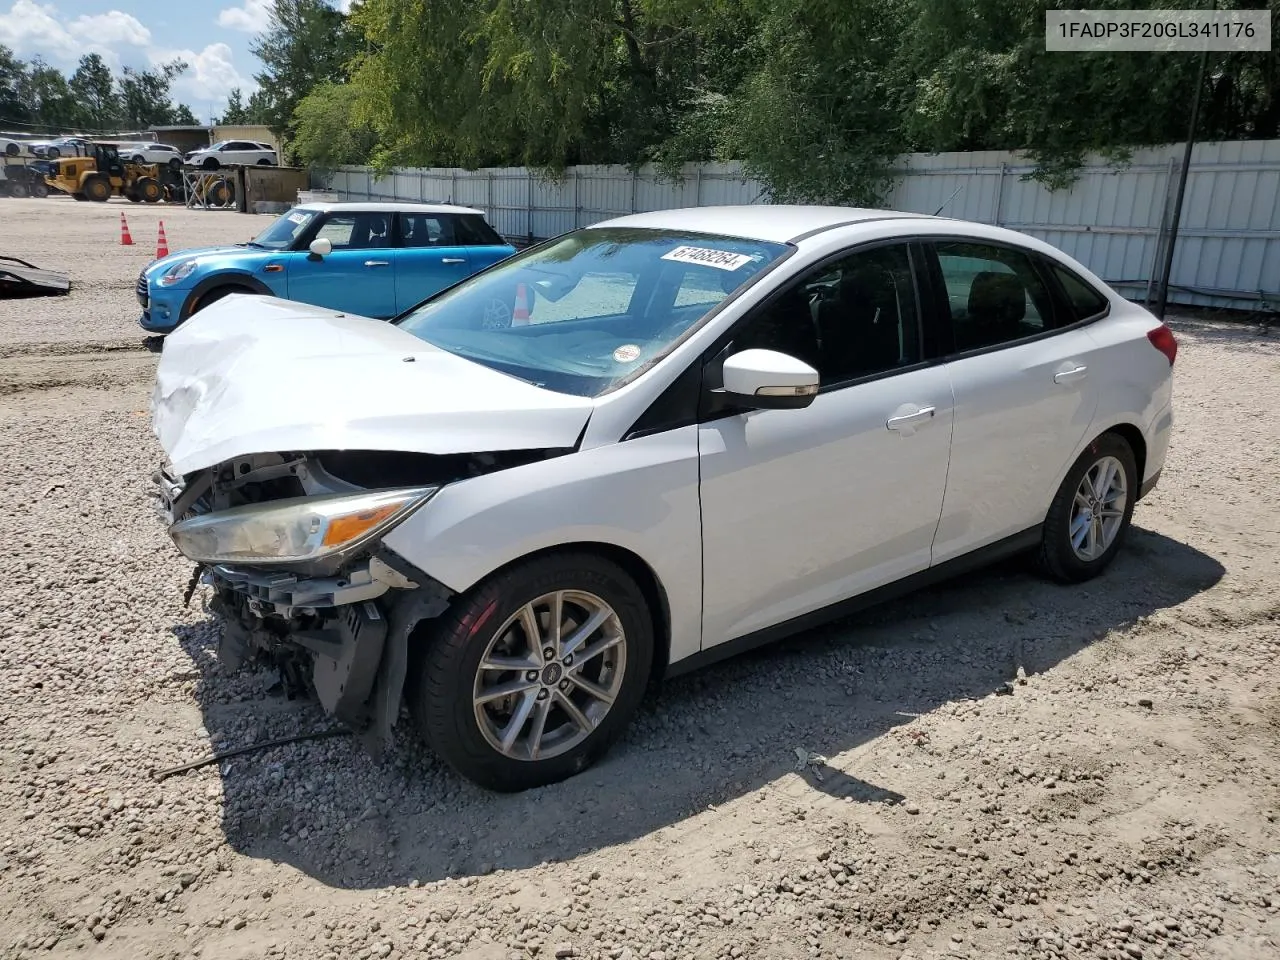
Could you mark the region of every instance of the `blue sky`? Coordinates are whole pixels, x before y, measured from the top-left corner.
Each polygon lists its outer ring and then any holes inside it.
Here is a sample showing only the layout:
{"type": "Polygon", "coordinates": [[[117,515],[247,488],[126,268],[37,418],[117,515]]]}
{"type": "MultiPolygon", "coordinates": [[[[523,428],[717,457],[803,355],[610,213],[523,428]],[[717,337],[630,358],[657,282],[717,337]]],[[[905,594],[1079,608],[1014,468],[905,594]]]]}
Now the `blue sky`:
{"type": "MultiPolygon", "coordinates": [[[[11,48],[25,60],[37,55],[69,74],[83,53],[98,52],[113,66],[148,67],[180,56],[190,64],[188,71],[174,84],[174,98],[187,103],[202,121],[221,110],[231,89],[238,86],[247,93],[255,87],[252,77],[261,66],[248,50],[253,37],[266,26],[273,0],[0,0],[0,43],[11,48]]],[[[348,8],[351,0],[332,0],[334,7],[348,8]]]]}

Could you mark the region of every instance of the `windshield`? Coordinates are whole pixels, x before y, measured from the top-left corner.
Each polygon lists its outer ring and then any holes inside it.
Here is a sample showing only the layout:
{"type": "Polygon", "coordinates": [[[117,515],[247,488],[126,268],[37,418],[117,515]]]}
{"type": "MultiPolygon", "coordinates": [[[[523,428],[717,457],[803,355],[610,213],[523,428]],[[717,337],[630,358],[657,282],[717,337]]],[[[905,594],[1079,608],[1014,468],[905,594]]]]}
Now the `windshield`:
{"type": "Polygon", "coordinates": [[[272,249],[282,250],[291,247],[295,239],[317,216],[317,211],[296,209],[281,216],[250,242],[254,245],[272,249]]]}
{"type": "Polygon", "coordinates": [[[634,228],[582,229],[502,262],[448,290],[400,318],[399,325],[429,343],[483,365],[557,391],[582,396],[596,396],[665,355],[679,336],[694,327],[711,309],[788,251],[788,245],[724,236],[634,228]]]}

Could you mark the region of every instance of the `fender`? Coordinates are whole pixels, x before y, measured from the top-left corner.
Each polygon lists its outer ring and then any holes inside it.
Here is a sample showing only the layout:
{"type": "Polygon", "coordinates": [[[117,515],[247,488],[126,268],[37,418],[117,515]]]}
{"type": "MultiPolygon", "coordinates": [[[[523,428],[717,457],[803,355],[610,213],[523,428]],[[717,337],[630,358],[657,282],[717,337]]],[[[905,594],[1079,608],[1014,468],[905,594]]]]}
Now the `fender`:
{"type": "Polygon", "coordinates": [[[205,294],[219,287],[228,286],[244,287],[259,295],[277,296],[267,285],[250,273],[239,271],[227,271],[213,274],[198,282],[188,294],[183,303],[178,320],[179,325],[190,317],[193,308],[205,294]]]}

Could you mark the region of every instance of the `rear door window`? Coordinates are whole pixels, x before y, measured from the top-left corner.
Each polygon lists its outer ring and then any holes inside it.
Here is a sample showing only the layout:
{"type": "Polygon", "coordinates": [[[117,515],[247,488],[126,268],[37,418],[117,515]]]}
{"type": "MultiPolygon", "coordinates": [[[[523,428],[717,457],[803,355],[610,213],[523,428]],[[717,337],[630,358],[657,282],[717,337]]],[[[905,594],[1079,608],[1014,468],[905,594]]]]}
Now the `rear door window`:
{"type": "Polygon", "coordinates": [[[945,302],[949,310],[955,350],[961,352],[1010,343],[1051,330],[1057,325],[1050,292],[1028,253],[1006,246],[965,241],[942,241],[932,245],[944,286],[945,302]]]}
{"type": "Polygon", "coordinates": [[[411,248],[434,246],[450,246],[455,244],[454,232],[452,218],[439,215],[415,213],[398,213],[400,230],[401,246],[411,248]]]}

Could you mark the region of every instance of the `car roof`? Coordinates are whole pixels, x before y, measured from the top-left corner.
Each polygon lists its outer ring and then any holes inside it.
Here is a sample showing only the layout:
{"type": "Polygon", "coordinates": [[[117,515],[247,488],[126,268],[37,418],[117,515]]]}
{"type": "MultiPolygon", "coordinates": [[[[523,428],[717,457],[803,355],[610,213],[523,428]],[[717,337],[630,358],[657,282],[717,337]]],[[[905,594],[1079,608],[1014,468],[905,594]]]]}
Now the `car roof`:
{"type": "Polygon", "coordinates": [[[591,228],[612,227],[629,227],[678,230],[740,237],[770,242],[793,242],[807,235],[858,222],[887,219],[928,218],[927,215],[892,210],[836,206],[759,204],[681,208],[629,215],[594,224],[591,228]]]}
{"type": "Polygon", "coordinates": [[[482,210],[449,204],[440,204],[405,202],[369,202],[349,201],[347,202],[319,202],[298,205],[295,209],[312,210],[323,212],[382,212],[484,214],[482,210]]]}

